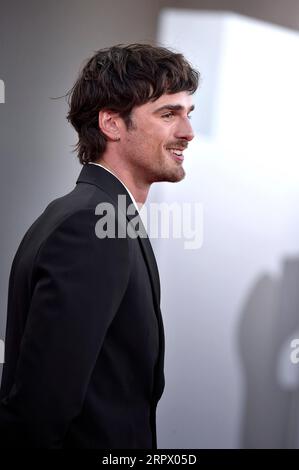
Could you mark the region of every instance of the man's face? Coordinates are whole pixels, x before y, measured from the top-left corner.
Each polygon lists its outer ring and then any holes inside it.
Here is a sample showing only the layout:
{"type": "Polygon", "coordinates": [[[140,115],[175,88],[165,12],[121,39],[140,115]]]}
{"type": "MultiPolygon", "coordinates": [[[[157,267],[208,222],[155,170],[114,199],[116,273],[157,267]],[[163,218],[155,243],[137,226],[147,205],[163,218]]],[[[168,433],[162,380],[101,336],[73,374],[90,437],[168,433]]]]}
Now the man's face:
{"type": "Polygon", "coordinates": [[[122,132],[121,139],[121,149],[123,158],[125,158],[133,175],[136,176],[136,181],[142,181],[150,184],[154,182],[162,181],[177,182],[183,179],[185,175],[183,167],[183,151],[194,136],[190,121],[190,113],[193,109],[192,100],[192,96],[186,91],[173,94],[165,94],[155,101],[133,108],[131,115],[132,126],[127,129],[124,125],[122,132]]]}

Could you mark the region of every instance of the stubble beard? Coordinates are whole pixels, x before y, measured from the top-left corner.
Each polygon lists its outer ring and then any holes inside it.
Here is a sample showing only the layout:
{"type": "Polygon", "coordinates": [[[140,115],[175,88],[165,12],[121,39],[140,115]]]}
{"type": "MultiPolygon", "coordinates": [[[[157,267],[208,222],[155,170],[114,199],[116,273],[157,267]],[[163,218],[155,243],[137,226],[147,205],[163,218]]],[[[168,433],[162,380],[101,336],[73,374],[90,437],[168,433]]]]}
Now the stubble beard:
{"type": "Polygon", "coordinates": [[[178,162],[169,160],[165,155],[161,155],[161,158],[158,160],[144,160],[140,158],[142,154],[142,148],[139,154],[135,154],[133,158],[133,152],[128,155],[132,168],[132,172],[136,171],[136,177],[143,181],[147,184],[151,184],[157,182],[179,182],[185,178],[185,171],[181,163],[176,163],[178,162]]]}
{"type": "MultiPolygon", "coordinates": [[[[155,156],[156,148],[153,152],[153,160],[149,159],[148,161],[140,159],[143,154],[142,143],[134,142],[133,148],[128,153],[128,160],[133,161],[133,167],[139,170],[138,173],[141,175],[143,173],[148,184],[151,184],[155,182],[179,182],[185,178],[185,171],[181,163],[179,163],[174,160],[172,161],[168,155],[167,156],[162,153],[159,160],[155,160],[155,156]],[[141,149],[137,154],[136,151],[137,148],[141,149]]],[[[137,127],[132,120],[130,127],[130,131],[133,132],[137,130],[137,127]]],[[[145,154],[148,154],[148,149],[146,149],[145,154]]],[[[130,142],[130,147],[132,146],[132,142],[130,142]]]]}
{"type": "Polygon", "coordinates": [[[185,171],[181,163],[176,163],[176,161],[169,161],[168,158],[163,155],[160,160],[156,163],[154,168],[150,168],[148,172],[151,183],[158,182],[174,182],[172,183],[178,182],[184,179],[185,175],[185,171]]]}
{"type": "Polygon", "coordinates": [[[152,176],[152,182],[179,182],[184,179],[185,175],[185,171],[181,165],[179,167],[179,165],[175,168],[161,168],[153,173],[152,176]]]}

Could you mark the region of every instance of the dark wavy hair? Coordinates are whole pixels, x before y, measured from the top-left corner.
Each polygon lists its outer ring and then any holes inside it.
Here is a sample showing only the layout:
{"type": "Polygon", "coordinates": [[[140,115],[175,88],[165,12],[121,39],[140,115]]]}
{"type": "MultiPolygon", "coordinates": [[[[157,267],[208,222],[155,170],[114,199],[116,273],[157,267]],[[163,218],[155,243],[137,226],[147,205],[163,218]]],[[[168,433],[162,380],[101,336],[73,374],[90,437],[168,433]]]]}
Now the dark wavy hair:
{"type": "Polygon", "coordinates": [[[79,160],[83,164],[97,160],[104,153],[106,146],[106,137],[99,127],[98,122],[98,114],[101,109],[108,109],[118,113],[124,120],[128,128],[131,123],[130,114],[133,108],[157,99],[163,94],[171,94],[187,90],[191,95],[197,90],[199,79],[199,72],[195,70],[181,54],[162,47],[153,46],[148,44],[136,44],[124,45],[120,44],[112,47],[99,50],[88,60],[71,90],[67,93],[69,108],[67,118],[78,133],[78,142],[75,149],[78,153],[79,160]]]}

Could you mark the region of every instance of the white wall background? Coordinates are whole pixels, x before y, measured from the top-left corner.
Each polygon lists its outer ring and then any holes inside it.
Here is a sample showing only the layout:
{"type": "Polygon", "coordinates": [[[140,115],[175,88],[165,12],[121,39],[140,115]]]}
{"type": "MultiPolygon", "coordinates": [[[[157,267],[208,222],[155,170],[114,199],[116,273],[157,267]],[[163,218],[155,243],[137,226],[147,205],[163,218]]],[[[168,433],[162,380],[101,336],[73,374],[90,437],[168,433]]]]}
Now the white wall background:
{"type": "MultiPolygon", "coordinates": [[[[196,108],[193,121],[197,136],[189,148],[185,166],[187,175],[183,183],[156,185],[151,194],[152,200],[177,201],[181,202],[198,201],[203,204],[204,217],[203,221],[204,237],[203,246],[198,250],[185,250],[179,240],[156,241],[155,246],[161,271],[164,315],[166,327],[167,353],[166,359],[167,389],[160,405],[160,443],[162,447],[193,447],[197,448],[232,447],[280,447],[297,446],[298,421],[292,421],[299,385],[285,386],[287,372],[277,376],[279,350],[282,344],[299,326],[299,299],[297,294],[299,282],[298,256],[299,202],[299,144],[298,140],[299,78],[299,34],[233,14],[174,10],[165,10],[160,20],[159,41],[182,51],[202,72],[202,85],[195,98],[196,108]]],[[[281,370],[299,374],[298,366],[291,365],[287,349],[280,360],[281,370]]]]}

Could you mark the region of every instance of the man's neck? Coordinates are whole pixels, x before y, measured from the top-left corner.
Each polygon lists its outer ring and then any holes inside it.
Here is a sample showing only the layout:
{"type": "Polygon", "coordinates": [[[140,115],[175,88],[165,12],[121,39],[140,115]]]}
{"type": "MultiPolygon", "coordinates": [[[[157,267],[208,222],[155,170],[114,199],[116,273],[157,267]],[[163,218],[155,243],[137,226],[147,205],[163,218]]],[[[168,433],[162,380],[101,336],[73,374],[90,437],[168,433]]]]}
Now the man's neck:
{"type": "Polygon", "coordinates": [[[132,174],[129,169],[119,167],[110,163],[108,163],[102,158],[94,162],[101,165],[112,173],[129,189],[138,205],[139,209],[145,202],[150,188],[150,184],[143,184],[139,181],[134,181],[132,174]]]}

